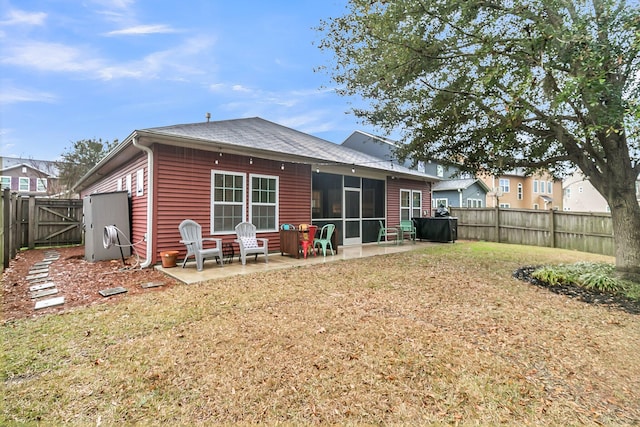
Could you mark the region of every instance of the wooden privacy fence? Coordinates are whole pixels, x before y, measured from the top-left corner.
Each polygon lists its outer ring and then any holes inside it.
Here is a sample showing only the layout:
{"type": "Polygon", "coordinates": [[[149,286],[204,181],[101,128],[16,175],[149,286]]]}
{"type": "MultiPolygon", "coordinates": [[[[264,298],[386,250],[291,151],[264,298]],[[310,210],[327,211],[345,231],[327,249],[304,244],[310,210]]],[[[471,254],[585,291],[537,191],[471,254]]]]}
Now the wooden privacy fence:
{"type": "Polygon", "coordinates": [[[482,240],[507,243],[568,249],[614,256],[615,252],[611,217],[609,213],[565,212],[550,210],[542,210],[486,208],[460,208],[450,207],[451,215],[458,218],[458,239],[482,240]]]}
{"type": "Polygon", "coordinates": [[[2,195],[2,256],[4,269],[9,266],[9,260],[13,258],[21,248],[32,248],[48,246],[62,246],[82,243],[82,224],[83,204],[82,200],[74,199],[56,199],[29,197],[23,197],[4,189],[2,195]]]}

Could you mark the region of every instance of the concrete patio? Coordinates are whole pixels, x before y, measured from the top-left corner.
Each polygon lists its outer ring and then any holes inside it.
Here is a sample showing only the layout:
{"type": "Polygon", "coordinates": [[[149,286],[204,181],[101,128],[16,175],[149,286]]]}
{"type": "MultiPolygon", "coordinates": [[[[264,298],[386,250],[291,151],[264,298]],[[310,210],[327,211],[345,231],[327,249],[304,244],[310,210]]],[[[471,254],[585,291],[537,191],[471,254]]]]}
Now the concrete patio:
{"type": "Polygon", "coordinates": [[[166,268],[159,265],[154,268],[186,284],[190,284],[238,275],[281,269],[359,258],[416,250],[439,243],[418,241],[414,244],[405,240],[404,244],[397,245],[389,243],[379,245],[375,243],[349,246],[340,246],[337,254],[333,255],[329,252],[326,257],[321,254],[315,256],[311,255],[306,258],[296,258],[288,254],[282,255],[278,252],[269,253],[267,264],[261,254],[255,261],[253,256],[248,257],[246,265],[242,265],[236,253],[232,263],[225,263],[222,268],[213,260],[205,260],[203,271],[197,271],[195,260],[191,257],[185,267],[181,268],[182,260],[179,260],[177,267],[166,268]]]}

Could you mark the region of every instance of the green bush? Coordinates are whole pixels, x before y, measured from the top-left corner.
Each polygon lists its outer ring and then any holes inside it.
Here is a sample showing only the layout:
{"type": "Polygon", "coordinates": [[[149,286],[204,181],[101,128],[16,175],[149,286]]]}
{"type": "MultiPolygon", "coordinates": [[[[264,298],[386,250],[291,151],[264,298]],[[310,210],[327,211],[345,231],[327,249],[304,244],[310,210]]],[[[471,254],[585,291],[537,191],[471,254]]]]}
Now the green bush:
{"type": "Polygon", "coordinates": [[[545,266],[535,270],[532,274],[533,277],[550,285],[571,284],[602,292],[627,294],[639,291],[630,283],[615,277],[614,265],[603,263],[580,262],[573,264],[562,264],[554,266],[545,266]]]}

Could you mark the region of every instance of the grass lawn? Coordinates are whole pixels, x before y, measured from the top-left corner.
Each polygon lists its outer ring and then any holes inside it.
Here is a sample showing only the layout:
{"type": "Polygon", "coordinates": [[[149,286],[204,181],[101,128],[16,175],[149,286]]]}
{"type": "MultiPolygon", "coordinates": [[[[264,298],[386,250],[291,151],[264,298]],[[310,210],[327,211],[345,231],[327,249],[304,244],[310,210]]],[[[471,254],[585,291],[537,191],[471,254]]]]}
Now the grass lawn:
{"type": "Polygon", "coordinates": [[[68,313],[9,322],[0,326],[3,406],[0,411],[0,425],[30,423],[100,425],[141,424],[183,425],[223,423],[350,424],[425,424],[436,423],[532,425],[640,424],[640,316],[601,306],[586,304],[512,278],[513,271],[524,265],[584,261],[614,261],[604,256],[552,249],[479,242],[457,242],[401,253],[235,277],[196,285],[176,286],[163,292],[128,297],[123,302],[76,309],[68,313]]]}

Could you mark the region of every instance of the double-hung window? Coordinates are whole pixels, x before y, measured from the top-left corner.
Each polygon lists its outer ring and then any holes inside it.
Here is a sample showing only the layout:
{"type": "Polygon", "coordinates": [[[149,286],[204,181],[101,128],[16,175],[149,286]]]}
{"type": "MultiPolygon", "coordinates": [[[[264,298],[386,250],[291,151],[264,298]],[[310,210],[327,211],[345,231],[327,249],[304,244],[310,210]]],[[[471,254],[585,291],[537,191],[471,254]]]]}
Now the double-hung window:
{"type": "Polygon", "coordinates": [[[46,192],[47,188],[47,179],[45,178],[36,178],[36,191],[41,192],[46,192]]]}
{"type": "Polygon", "coordinates": [[[400,220],[409,220],[412,218],[417,217],[417,218],[421,217],[421,211],[422,207],[421,203],[422,197],[422,192],[417,190],[400,190],[400,220]]]}
{"type": "Polygon", "coordinates": [[[7,189],[11,189],[11,177],[9,176],[2,176],[0,179],[0,185],[2,190],[7,189]]]}
{"type": "Polygon", "coordinates": [[[19,191],[22,192],[30,191],[30,179],[27,177],[19,177],[19,191]]]}
{"type": "Polygon", "coordinates": [[[272,231],[277,230],[278,218],[277,219],[278,183],[278,177],[273,176],[255,175],[251,174],[250,179],[251,188],[250,191],[251,196],[250,205],[250,221],[255,225],[258,231],[272,231]]]}
{"type": "Polygon", "coordinates": [[[230,233],[235,231],[235,226],[239,223],[244,221],[245,201],[245,175],[231,172],[216,171],[212,171],[212,186],[211,233],[230,233]]]}
{"type": "Polygon", "coordinates": [[[499,181],[500,191],[503,193],[509,193],[510,191],[510,180],[508,179],[499,179],[499,181]]]}

